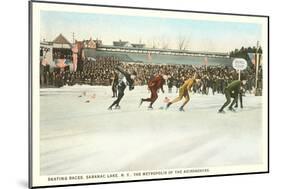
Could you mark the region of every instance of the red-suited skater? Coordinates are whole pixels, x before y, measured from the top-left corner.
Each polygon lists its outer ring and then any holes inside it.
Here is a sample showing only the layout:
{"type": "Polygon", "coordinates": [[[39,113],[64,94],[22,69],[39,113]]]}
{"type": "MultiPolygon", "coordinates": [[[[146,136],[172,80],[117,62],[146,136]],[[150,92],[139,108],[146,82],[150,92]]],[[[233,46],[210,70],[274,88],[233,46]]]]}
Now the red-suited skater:
{"type": "Polygon", "coordinates": [[[164,93],[163,84],[164,86],[165,80],[161,74],[158,74],[148,81],[148,87],[151,92],[151,97],[149,98],[141,98],[140,102],[139,107],[141,106],[143,102],[150,102],[150,104],[148,108],[150,109],[154,108],[152,106],[155,101],[157,100],[158,96],[158,94],[157,93],[160,88],[163,93],[164,93]]]}

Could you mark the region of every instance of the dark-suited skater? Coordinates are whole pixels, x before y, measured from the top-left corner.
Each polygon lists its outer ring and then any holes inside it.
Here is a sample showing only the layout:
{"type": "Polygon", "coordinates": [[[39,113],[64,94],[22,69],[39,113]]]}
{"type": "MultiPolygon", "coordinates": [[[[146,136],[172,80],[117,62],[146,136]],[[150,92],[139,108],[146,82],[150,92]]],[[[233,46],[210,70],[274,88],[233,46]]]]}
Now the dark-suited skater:
{"type": "Polygon", "coordinates": [[[243,85],[246,83],[246,80],[239,81],[241,80],[234,80],[236,81],[232,81],[229,85],[228,84],[224,91],[226,99],[226,101],[223,105],[219,110],[218,112],[220,113],[224,113],[224,108],[230,104],[229,108],[228,109],[232,111],[236,111],[235,110],[232,106],[238,102],[238,96],[240,96],[240,103],[241,107],[243,107],[242,102],[241,87],[243,85]],[[231,102],[231,98],[233,98],[232,104],[231,102]]]}
{"type": "Polygon", "coordinates": [[[136,72],[134,71],[131,73],[129,73],[125,71],[120,67],[117,67],[115,68],[118,74],[118,83],[117,88],[118,92],[117,99],[109,106],[108,110],[112,110],[113,106],[116,109],[120,109],[120,105],[119,104],[124,95],[124,92],[127,86],[129,87],[129,90],[133,90],[134,88],[134,80],[136,76],[136,72]]]}
{"type": "Polygon", "coordinates": [[[140,106],[139,104],[140,107],[142,103],[148,101],[146,102],[150,102],[150,104],[148,108],[150,109],[154,108],[152,106],[155,101],[157,100],[158,96],[158,94],[157,93],[160,88],[163,93],[164,93],[163,86],[165,82],[165,81],[162,75],[158,74],[160,75],[157,75],[148,81],[148,87],[151,92],[151,97],[149,98],[142,98],[140,102],[140,106]]]}
{"type": "Polygon", "coordinates": [[[118,79],[118,75],[115,71],[112,79],[112,91],[113,95],[112,98],[117,97],[117,93],[118,79]]]}

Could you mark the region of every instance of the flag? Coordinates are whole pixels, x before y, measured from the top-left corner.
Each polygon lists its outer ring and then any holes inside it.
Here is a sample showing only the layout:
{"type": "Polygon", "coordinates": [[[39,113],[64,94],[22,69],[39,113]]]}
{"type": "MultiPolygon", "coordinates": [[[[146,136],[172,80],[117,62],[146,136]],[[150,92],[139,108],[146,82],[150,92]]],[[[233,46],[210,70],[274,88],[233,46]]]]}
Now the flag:
{"type": "Polygon", "coordinates": [[[47,58],[44,58],[41,63],[44,67],[45,66],[49,63],[48,62],[46,59],[47,58]]]}
{"type": "Polygon", "coordinates": [[[72,47],[72,51],[73,55],[72,53],[73,63],[73,71],[76,71],[77,69],[78,55],[77,56],[78,52],[78,48],[76,44],[72,47]]]}
{"type": "Polygon", "coordinates": [[[204,63],[207,67],[208,63],[208,58],[206,56],[204,59],[204,63]]]}
{"type": "Polygon", "coordinates": [[[65,64],[66,59],[57,59],[57,63],[56,66],[60,68],[63,68],[68,65],[65,64]]]}
{"type": "Polygon", "coordinates": [[[256,57],[255,53],[248,53],[248,56],[251,61],[251,63],[255,65],[256,63],[256,57]]]}
{"type": "Polygon", "coordinates": [[[148,52],[147,56],[147,60],[150,61],[152,60],[152,57],[150,52],[148,52]]]}

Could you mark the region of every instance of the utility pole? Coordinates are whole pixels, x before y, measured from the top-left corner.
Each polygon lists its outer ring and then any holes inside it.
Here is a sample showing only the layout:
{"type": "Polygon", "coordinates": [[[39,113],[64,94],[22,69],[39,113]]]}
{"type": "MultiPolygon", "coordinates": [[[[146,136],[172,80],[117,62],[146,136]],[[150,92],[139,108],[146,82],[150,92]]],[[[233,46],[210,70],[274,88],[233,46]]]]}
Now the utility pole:
{"type": "Polygon", "coordinates": [[[73,44],[75,43],[75,34],[76,33],[72,32],[73,44]]]}
{"type": "Polygon", "coordinates": [[[256,54],[255,52],[256,60],[256,74],[255,89],[255,95],[258,96],[259,95],[258,86],[258,79],[259,65],[259,52],[258,54],[259,46],[259,41],[257,41],[256,54]]]}

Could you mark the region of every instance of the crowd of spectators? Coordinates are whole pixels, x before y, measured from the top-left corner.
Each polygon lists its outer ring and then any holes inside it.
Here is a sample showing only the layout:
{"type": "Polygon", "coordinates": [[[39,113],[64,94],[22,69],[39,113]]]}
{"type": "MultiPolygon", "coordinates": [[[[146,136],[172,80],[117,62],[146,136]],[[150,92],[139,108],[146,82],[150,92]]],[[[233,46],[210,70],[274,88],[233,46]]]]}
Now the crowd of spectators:
{"type": "MultiPolygon", "coordinates": [[[[41,87],[60,87],[66,85],[71,86],[77,84],[100,85],[110,86],[112,84],[115,73],[115,67],[120,66],[129,72],[136,71],[137,75],[135,81],[135,85],[146,85],[150,78],[157,74],[163,74],[167,75],[166,84],[168,88],[168,92],[172,92],[173,89],[177,90],[185,80],[193,76],[195,71],[199,73],[200,81],[193,87],[193,91],[197,93],[208,94],[211,90],[213,94],[218,93],[223,93],[224,89],[229,82],[238,79],[238,74],[232,67],[222,66],[206,66],[194,67],[190,65],[174,65],[156,64],[134,63],[126,63],[122,62],[116,57],[98,57],[95,59],[88,59],[83,61],[80,71],[73,72],[68,69],[56,69],[51,72],[48,70],[43,70],[41,74],[40,81],[41,87]]],[[[247,78],[245,90],[251,93],[255,85],[255,70],[252,68],[248,68],[242,72],[242,76],[247,78]]],[[[258,86],[262,88],[261,84],[262,76],[262,71],[260,70],[258,86]]]]}

